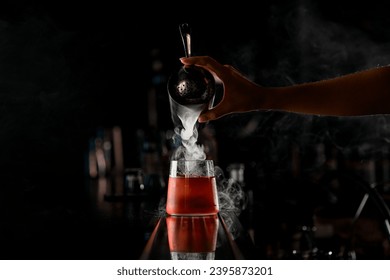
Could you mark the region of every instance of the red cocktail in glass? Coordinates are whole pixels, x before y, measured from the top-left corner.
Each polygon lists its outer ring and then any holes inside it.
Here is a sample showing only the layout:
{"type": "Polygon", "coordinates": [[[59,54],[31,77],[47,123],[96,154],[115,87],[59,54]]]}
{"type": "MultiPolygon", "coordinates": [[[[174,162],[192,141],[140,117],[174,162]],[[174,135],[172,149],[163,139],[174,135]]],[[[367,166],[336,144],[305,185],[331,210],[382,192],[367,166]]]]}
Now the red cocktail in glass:
{"type": "Polygon", "coordinates": [[[170,174],[168,181],[168,189],[166,207],[166,212],[171,215],[212,215],[218,213],[219,207],[213,160],[178,160],[176,161],[171,161],[170,174]]]}

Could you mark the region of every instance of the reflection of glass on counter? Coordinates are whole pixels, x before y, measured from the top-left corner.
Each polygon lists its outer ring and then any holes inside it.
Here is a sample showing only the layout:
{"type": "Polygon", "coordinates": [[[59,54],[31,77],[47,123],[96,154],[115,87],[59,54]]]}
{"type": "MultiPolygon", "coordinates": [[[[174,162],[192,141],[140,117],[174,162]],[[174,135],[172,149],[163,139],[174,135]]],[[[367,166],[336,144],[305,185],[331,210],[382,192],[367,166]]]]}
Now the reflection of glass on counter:
{"type": "Polygon", "coordinates": [[[217,215],[199,216],[167,216],[166,219],[168,234],[168,240],[172,260],[211,260],[215,258],[215,254],[217,238],[217,235],[219,223],[217,215]]]}

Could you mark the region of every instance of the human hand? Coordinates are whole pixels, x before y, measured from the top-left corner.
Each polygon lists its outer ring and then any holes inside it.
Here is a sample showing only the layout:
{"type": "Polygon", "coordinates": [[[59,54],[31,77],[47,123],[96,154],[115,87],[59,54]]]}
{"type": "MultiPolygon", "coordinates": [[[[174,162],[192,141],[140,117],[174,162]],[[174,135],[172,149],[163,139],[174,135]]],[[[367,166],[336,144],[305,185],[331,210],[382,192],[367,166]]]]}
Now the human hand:
{"type": "Polygon", "coordinates": [[[194,65],[205,68],[215,75],[223,84],[223,94],[222,99],[216,106],[201,113],[198,120],[201,123],[217,119],[228,114],[236,112],[244,112],[253,110],[257,110],[262,98],[261,95],[257,94],[261,87],[251,81],[230,65],[222,65],[214,59],[208,56],[194,56],[190,57],[184,57],[179,60],[185,65],[194,65]]]}

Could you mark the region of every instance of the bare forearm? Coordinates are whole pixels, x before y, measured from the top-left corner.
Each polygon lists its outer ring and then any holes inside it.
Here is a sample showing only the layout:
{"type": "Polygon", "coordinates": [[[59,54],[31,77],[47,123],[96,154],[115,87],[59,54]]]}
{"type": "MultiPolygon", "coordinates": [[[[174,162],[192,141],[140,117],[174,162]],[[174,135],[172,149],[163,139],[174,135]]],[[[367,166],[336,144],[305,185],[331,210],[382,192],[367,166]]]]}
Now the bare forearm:
{"type": "Polygon", "coordinates": [[[390,67],[387,66],[354,73],[332,79],[286,87],[274,88],[270,88],[266,89],[266,106],[272,109],[282,110],[300,113],[326,115],[334,115],[345,116],[379,114],[383,114],[390,113],[390,67]]]}
{"type": "Polygon", "coordinates": [[[348,116],[383,114],[390,114],[390,66],[379,67],[330,79],[284,87],[263,87],[252,82],[231,66],[220,64],[211,57],[201,56],[202,57],[181,58],[182,64],[189,65],[194,64],[206,68],[220,78],[224,85],[224,94],[221,102],[213,108],[202,113],[199,118],[200,122],[216,119],[230,113],[272,109],[306,114],[348,116]]]}

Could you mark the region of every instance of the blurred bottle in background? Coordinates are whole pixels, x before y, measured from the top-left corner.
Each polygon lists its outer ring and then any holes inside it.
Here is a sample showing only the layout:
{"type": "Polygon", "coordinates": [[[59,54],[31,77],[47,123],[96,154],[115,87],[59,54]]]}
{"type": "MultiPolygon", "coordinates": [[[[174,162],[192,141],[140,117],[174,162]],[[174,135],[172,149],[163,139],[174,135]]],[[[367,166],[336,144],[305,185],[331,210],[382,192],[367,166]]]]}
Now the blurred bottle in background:
{"type": "Polygon", "coordinates": [[[140,167],[143,172],[145,189],[149,192],[155,194],[160,194],[165,191],[168,174],[169,158],[169,128],[171,124],[167,125],[170,119],[169,106],[166,85],[167,80],[160,48],[153,48],[150,53],[151,63],[150,67],[151,71],[150,82],[150,86],[147,90],[147,113],[148,123],[146,128],[137,130],[137,137],[140,162],[140,167]]]}

